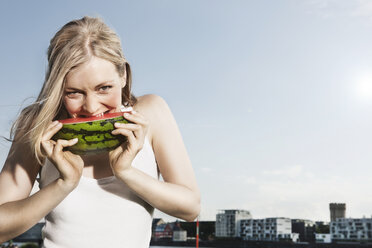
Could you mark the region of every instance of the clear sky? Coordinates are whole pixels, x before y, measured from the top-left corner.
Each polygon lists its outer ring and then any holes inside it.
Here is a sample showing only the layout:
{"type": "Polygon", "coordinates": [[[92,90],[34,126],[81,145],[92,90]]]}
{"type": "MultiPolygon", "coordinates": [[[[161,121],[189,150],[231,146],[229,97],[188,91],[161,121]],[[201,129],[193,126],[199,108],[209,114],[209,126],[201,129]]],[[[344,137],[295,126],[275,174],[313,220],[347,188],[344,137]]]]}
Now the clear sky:
{"type": "MultiPolygon", "coordinates": [[[[372,213],[372,69],[372,2],[365,0],[280,0],[242,1],[202,0],[174,1],[170,0],[134,1],[9,1],[0,2],[0,80],[2,90],[0,94],[0,134],[7,136],[11,125],[25,100],[30,103],[29,97],[36,97],[41,88],[47,63],[46,52],[51,37],[66,22],[86,15],[101,16],[121,37],[125,55],[131,64],[134,76],[134,93],[138,95],[153,93],[162,96],[169,104],[179,125],[195,171],[202,195],[201,220],[214,220],[218,209],[245,209],[250,211],[254,219],[277,216],[329,221],[329,202],[343,202],[347,204],[347,217],[370,217],[372,213]]],[[[0,169],[5,159],[10,145],[5,141],[0,141],[0,169]]],[[[155,216],[173,219],[157,211],[155,216]]]]}

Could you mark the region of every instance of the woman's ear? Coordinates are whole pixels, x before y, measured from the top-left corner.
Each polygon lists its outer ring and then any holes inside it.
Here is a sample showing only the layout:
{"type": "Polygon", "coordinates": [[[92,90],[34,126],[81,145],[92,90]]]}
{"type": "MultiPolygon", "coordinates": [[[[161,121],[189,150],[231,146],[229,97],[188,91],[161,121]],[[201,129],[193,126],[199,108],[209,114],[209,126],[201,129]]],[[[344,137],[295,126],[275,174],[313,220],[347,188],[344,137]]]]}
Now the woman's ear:
{"type": "Polygon", "coordinates": [[[123,89],[126,85],[126,78],[123,77],[121,81],[122,81],[121,84],[121,85],[123,89]]]}
{"type": "Polygon", "coordinates": [[[126,85],[127,78],[127,74],[125,70],[123,77],[122,75],[121,80],[121,85],[123,89],[126,85]]]}

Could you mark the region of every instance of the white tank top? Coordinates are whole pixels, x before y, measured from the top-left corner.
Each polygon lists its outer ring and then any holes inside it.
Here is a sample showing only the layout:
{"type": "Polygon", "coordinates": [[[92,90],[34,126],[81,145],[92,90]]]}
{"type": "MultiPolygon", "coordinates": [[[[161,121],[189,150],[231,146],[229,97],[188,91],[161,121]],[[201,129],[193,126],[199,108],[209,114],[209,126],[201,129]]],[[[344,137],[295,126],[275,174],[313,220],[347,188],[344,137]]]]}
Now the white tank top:
{"type": "MultiPolygon", "coordinates": [[[[153,207],[133,193],[123,182],[113,176],[100,179],[94,179],[82,176],[78,186],[54,209],[45,217],[45,225],[42,231],[43,240],[44,242],[43,247],[50,248],[91,248],[95,247],[99,248],[106,247],[148,248],[151,236],[151,229],[153,213],[153,207]]],[[[142,150],[138,153],[133,162],[132,166],[159,180],[159,174],[154,154],[151,145],[146,137],[142,150]]],[[[44,187],[59,177],[59,173],[55,167],[51,162],[48,161],[42,168],[40,179],[40,188],[44,187]]]]}

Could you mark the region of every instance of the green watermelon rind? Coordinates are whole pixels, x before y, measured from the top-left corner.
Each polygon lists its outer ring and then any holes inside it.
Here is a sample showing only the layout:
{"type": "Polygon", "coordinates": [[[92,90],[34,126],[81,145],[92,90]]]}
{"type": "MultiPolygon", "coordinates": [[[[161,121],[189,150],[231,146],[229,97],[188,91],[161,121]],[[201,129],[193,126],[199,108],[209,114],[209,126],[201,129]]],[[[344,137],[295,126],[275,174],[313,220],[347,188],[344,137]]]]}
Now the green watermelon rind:
{"type": "Polygon", "coordinates": [[[90,154],[95,154],[110,151],[116,148],[126,141],[126,137],[121,135],[112,135],[111,132],[115,129],[114,124],[115,122],[122,123],[130,123],[122,116],[118,116],[116,117],[107,119],[92,121],[75,123],[63,124],[62,129],[57,132],[51,139],[56,141],[59,139],[69,140],[74,138],[78,138],[78,142],[74,145],[70,147],[66,147],[65,149],[75,154],[81,155],[90,154]]]}

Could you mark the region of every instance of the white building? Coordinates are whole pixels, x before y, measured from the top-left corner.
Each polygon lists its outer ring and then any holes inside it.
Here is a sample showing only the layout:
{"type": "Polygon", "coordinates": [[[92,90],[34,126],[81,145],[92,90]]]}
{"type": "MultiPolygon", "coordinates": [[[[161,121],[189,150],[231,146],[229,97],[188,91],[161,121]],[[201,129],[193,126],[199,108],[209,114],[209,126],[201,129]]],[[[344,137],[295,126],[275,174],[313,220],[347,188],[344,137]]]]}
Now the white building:
{"type": "Polygon", "coordinates": [[[291,240],[297,238],[296,235],[292,235],[291,220],[292,219],[280,217],[278,218],[252,219],[244,220],[241,221],[241,237],[245,240],[259,240],[272,241],[287,240],[291,240]]]}
{"type": "Polygon", "coordinates": [[[175,230],[177,231],[173,231],[173,235],[172,240],[175,241],[187,241],[187,231],[185,230],[175,230]]]}
{"type": "Polygon", "coordinates": [[[330,243],[332,242],[331,235],[332,234],[319,233],[315,233],[316,244],[317,243],[330,243]]]}
{"type": "Polygon", "coordinates": [[[372,241],[372,218],[363,218],[359,219],[353,218],[339,218],[335,221],[331,221],[330,226],[330,231],[332,242],[335,241],[372,241]]]}
{"type": "Polygon", "coordinates": [[[300,241],[299,237],[299,233],[291,233],[291,240],[294,242],[299,242],[300,241]]]}
{"type": "Polygon", "coordinates": [[[250,219],[252,218],[250,212],[246,210],[221,210],[216,216],[216,226],[215,224],[216,231],[215,233],[216,237],[239,237],[240,233],[240,221],[246,219],[250,219]]]}

